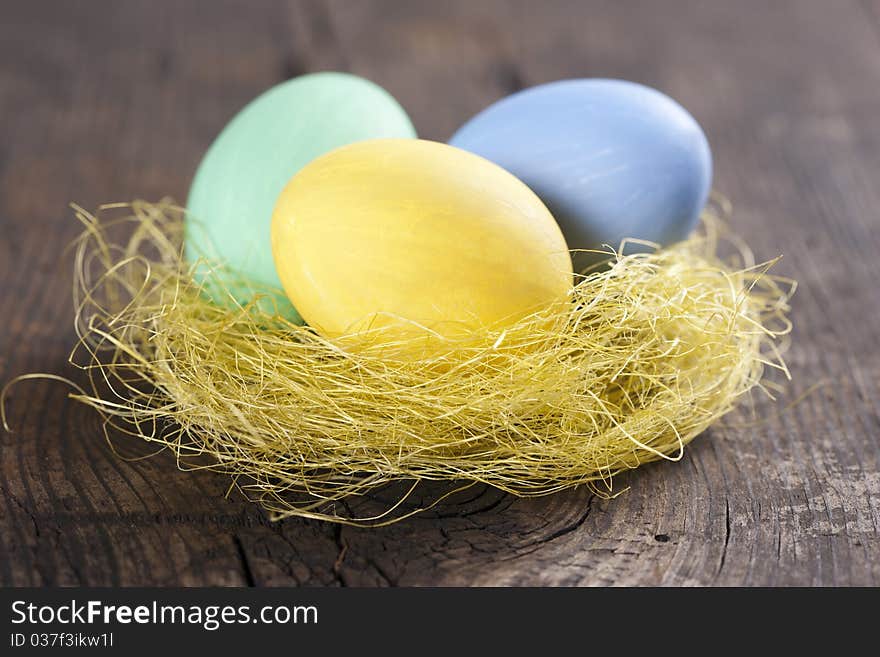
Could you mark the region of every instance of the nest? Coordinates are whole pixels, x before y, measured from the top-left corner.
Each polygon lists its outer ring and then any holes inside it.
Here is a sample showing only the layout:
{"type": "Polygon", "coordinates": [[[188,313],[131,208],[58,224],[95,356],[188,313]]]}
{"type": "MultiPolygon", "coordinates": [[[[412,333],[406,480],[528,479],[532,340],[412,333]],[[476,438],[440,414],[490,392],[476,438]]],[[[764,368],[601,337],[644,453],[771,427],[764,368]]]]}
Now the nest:
{"type": "Polygon", "coordinates": [[[184,211],[167,200],[156,204],[140,202],[102,207],[97,215],[75,208],[86,229],[76,243],[76,328],[80,339],[70,361],[87,371],[92,388],[71,395],[101,412],[109,425],[174,452],[181,468],[209,468],[231,475],[234,485],[277,517],[298,516],[372,525],[393,522],[428,507],[459,488],[481,482],[519,496],[538,496],[585,484],[604,495],[613,495],[613,475],[656,459],[679,460],[686,444],[737,404],[753,387],[768,389],[762,379],[767,365],[785,372],[779,337],[789,333],[788,301],[795,284],[766,273],[773,261],[755,265],[748,249],[727,231],[717,208],[708,210],[695,237],[669,248],[627,256],[608,250],[608,264],[578,278],[571,303],[530,315],[505,332],[450,344],[446,352],[413,360],[394,358],[380,336],[356,350],[286,320],[265,300],[277,298],[277,289],[256,294],[251,303],[214,303],[218,287],[240,288],[217,263],[188,263],[183,256],[184,211]],[[427,487],[432,496],[413,495],[424,482],[445,482],[427,487]],[[724,244],[733,244],[732,256],[718,256],[724,244]]]}

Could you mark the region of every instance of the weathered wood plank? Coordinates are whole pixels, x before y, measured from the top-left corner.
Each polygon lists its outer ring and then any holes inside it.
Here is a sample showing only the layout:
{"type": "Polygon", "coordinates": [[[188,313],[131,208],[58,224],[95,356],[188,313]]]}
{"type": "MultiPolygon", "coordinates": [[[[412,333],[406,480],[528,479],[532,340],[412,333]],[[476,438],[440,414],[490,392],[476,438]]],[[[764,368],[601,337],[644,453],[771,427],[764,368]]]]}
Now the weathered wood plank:
{"type": "MultiPolygon", "coordinates": [[[[681,100],[705,126],[716,156],[716,187],[736,202],[735,225],[763,259],[785,253],[779,271],[800,281],[790,362],[796,392],[824,380],[827,384],[786,413],[756,397],[758,426],[722,426],[696,441],[681,464],[654,464],[617,480],[630,491],[613,500],[595,499],[583,489],[538,500],[518,500],[481,487],[462,494],[457,502],[393,527],[365,531],[293,519],[275,524],[240,497],[223,498],[228,482],[218,474],[177,472],[169,455],[129,463],[113,456],[94,414],[68,401],[62,385],[26,382],[11,393],[10,408],[15,434],[0,434],[0,580],[5,584],[820,584],[880,584],[880,352],[876,351],[880,233],[880,133],[874,128],[880,102],[880,10],[877,3],[802,1],[768,3],[479,2],[444,3],[360,2],[179,2],[157,11],[150,2],[20,3],[4,7],[0,27],[0,287],[0,381],[29,370],[73,374],[64,363],[72,343],[69,260],[58,257],[77,228],[65,206],[167,195],[182,199],[202,151],[234,112],[263,89],[293,74],[329,68],[352,70],[384,85],[405,104],[422,136],[442,140],[474,112],[517,88],[568,76],[615,76],[655,85],[681,100]]],[[[123,452],[144,454],[144,446],[122,444],[123,452]]]]}

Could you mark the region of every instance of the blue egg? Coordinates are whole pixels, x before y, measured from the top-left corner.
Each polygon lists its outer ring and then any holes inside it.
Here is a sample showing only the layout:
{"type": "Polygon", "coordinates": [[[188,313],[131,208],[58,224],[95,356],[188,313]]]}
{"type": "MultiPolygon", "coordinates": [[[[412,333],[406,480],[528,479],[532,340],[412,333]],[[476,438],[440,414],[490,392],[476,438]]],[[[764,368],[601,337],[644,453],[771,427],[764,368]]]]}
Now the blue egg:
{"type": "MultiPolygon", "coordinates": [[[[624,238],[635,238],[666,245],[685,239],[695,227],[710,190],[712,174],[711,154],[706,137],[697,122],[681,105],[657,90],[633,82],[607,79],[572,79],[532,87],[502,99],[475,116],[454,134],[449,143],[487,158],[516,175],[542,199],[561,226],[570,249],[598,249],[607,244],[617,249],[624,238]]],[[[598,257],[580,254],[574,260],[578,269],[595,262],[598,257]]],[[[645,249],[640,246],[627,247],[627,252],[645,249]]]]}

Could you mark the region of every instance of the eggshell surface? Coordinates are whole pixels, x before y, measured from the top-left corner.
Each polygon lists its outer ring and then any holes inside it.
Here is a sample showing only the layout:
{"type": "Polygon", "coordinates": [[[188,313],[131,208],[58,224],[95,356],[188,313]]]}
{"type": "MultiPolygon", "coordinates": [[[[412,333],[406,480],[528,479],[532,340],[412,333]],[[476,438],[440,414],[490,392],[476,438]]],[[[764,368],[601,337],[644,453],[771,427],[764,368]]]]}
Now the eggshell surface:
{"type": "Polygon", "coordinates": [[[380,139],[349,145],[318,158],[293,177],[280,196],[272,219],[272,246],[278,273],[289,297],[310,326],[331,337],[380,328],[392,337],[427,331],[443,338],[467,332],[502,328],[529,313],[566,300],[573,283],[570,255],[559,227],[538,197],[511,174],[482,158],[444,144],[422,140],[380,139]]]}
{"type": "MultiPolygon", "coordinates": [[[[271,216],[277,198],[290,177],[315,158],[342,145],[379,137],[415,137],[415,131],[404,110],[386,91],[368,80],[347,73],[323,72],[298,77],[271,88],[249,104],[234,117],[211,145],[195,174],[187,202],[186,255],[190,262],[202,257],[222,263],[236,279],[278,289],[282,286],[273,263],[270,239],[271,216]]],[[[229,283],[237,302],[246,303],[251,292],[246,285],[229,283]]],[[[279,293],[278,305],[282,312],[295,321],[300,318],[284,296],[279,293]]],[[[229,293],[214,293],[217,301],[229,303],[231,299],[229,293]]]]}
{"type": "MultiPolygon", "coordinates": [[[[666,245],[686,238],[695,227],[710,190],[712,174],[711,152],[703,131],[691,115],[674,100],[654,89],[628,81],[603,79],[573,79],[536,86],[500,100],[471,119],[451,137],[450,144],[485,157],[517,176],[539,195],[559,223],[571,249],[599,249],[605,244],[618,248],[623,238],[636,238],[666,245]]],[[[589,264],[595,256],[576,255],[575,266],[589,264]]]]}

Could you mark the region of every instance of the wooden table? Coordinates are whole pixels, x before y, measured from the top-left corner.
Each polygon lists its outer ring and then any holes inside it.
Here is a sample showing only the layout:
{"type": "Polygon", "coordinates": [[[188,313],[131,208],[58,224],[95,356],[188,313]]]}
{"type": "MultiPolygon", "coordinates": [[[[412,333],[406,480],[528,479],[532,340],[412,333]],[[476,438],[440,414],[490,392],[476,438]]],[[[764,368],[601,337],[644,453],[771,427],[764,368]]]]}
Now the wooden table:
{"type": "Polygon", "coordinates": [[[14,434],[0,433],[0,582],[7,585],[81,584],[96,585],[440,585],[559,584],[880,585],[880,179],[880,2],[801,0],[766,2],[258,2],[27,2],[5,3],[0,21],[0,382],[32,370],[79,377],[66,361],[72,343],[71,258],[62,251],[79,228],[67,206],[173,195],[182,201],[199,158],[226,121],[260,91],[290,76],[321,69],[351,70],[383,85],[407,107],[422,137],[443,140],[476,110],[517,89],[558,78],[600,76],[627,78],[658,87],[687,106],[706,129],[715,153],[715,187],[735,201],[734,226],[763,258],[786,255],[777,272],[799,279],[789,364],[794,377],[788,398],[822,384],[793,408],[757,401],[763,425],[712,429],[692,444],[681,464],[652,464],[617,480],[630,491],[613,500],[594,499],[586,488],[537,500],[519,500],[482,487],[466,499],[386,529],[357,529],[295,519],[272,524],[257,507],[226,491],[229,481],[218,474],[179,472],[169,454],[129,464],[111,455],[94,412],[68,399],[65,385],[28,381],[14,388],[7,403],[14,434]]]}

